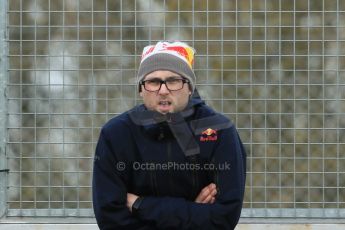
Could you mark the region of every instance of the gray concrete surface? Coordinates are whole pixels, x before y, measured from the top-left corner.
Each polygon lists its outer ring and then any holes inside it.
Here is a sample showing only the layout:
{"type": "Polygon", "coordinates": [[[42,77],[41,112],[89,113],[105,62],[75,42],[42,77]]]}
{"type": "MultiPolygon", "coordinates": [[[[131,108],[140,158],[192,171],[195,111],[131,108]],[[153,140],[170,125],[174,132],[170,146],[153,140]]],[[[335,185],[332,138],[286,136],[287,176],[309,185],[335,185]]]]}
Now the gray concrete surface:
{"type": "MultiPolygon", "coordinates": [[[[239,224],[235,230],[345,230],[345,224],[239,224]]],[[[18,224],[12,223],[0,223],[0,230],[45,230],[43,229],[52,230],[98,230],[97,224],[34,224],[22,223],[18,224]]]]}
{"type": "MultiPolygon", "coordinates": [[[[281,219],[276,218],[272,219],[256,218],[258,219],[243,218],[235,230],[345,230],[345,220],[339,219],[295,219],[291,218],[281,219]]],[[[30,218],[10,217],[6,218],[0,219],[0,230],[74,230],[99,230],[93,218],[30,218]]]]}

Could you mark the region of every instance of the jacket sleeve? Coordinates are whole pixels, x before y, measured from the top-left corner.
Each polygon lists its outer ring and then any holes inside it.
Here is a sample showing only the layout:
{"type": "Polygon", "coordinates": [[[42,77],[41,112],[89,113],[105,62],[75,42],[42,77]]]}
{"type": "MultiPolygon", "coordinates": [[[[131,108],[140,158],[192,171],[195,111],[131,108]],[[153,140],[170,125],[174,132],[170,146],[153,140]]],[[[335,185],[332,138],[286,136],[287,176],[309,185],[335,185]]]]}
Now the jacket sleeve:
{"type": "Polygon", "coordinates": [[[127,200],[126,177],[128,174],[127,170],[123,168],[124,164],[116,159],[111,143],[107,139],[104,130],[102,130],[97,144],[94,161],[92,188],[93,196],[93,206],[95,215],[99,228],[103,230],[112,229],[153,229],[136,218],[133,217],[126,205],[127,200]],[[119,165],[121,170],[116,170],[119,165]]]}
{"type": "Polygon", "coordinates": [[[144,197],[137,211],[138,218],[146,222],[154,223],[157,228],[162,229],[234,229],[238,222],[242,207],[245,183],[246,163],[246,158],[244,149],[240,139],[234,126],[227,129],[222,130],[219,144],[216,148],[214,155],[214,162],[216,167],[219,166],[215,181],[218,190],[215,203],[211,204],[201,204],[189,201],[182,198],[166,197],[144,197]],[[220,168],[226,164],[230,165],[230,169],[225,167],[220,168]]]}

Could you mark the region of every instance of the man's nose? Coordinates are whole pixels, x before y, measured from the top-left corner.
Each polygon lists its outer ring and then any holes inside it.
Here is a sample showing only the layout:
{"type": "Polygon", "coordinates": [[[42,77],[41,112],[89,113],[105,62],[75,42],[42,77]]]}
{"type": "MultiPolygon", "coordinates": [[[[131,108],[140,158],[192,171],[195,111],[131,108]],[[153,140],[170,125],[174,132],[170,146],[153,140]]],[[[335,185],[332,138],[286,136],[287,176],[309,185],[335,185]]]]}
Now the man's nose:
{"type": "Polygon", "coordinates": [[[168,94],[170,92],[167,87],[165,83],[163,85],[162,83],[160,89],[158,93],[161,94],[168,94]]]}

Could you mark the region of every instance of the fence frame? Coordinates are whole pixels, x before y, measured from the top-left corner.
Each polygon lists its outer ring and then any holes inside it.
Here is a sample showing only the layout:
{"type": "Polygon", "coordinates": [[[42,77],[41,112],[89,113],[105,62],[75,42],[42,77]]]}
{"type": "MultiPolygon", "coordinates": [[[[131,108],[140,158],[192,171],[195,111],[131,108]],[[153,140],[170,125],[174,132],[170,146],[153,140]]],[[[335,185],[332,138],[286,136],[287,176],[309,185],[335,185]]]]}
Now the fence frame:
{"type": "Polygon", "coordinates": [[[7,116],[6,84],[7,80],[7,64],[8,60],[7,55],[7,34],[6,30],[7,22],[7,1],[3,0],[0,3],[0,218],[6,214],[7,208],[7,180],[8,174],[6,152],[6,138],[7,116]]]}

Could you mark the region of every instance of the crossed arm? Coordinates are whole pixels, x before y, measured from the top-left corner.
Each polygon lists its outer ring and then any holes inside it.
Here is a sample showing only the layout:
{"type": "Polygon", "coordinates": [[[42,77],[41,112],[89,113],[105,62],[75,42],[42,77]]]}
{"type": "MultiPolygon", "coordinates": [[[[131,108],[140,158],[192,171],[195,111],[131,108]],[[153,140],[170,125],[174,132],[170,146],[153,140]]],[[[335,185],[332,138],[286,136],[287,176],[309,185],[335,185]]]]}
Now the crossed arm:
{"type": "Polygon", "coordinates": [[[141,200],[140,207],[137,211],[135,216],[130,215],[132,206],[135,201],[141,194],[135,194],[127,193],[125,182],[129,174],[125,171],[118,171],[114,170],[114,164],[119,161],[124,161],[121,154],[115,154],[111,149],[109,144],[110,142],[101,135],[96,151],[94,166],[93,183],[93,192],[94,210],[98,225],[102,230],[111,229],[152,229],[157,228],[168,229],[234,229],[238,221],[240,214],[242,205],[245,179],[245,154],[240,140],[236,138],[237,133],[235,129],[230,129],[223,133],[222,138],[229,141],[221,142],[215,151],[215,163],[224,162],[231,162],[231,170],[219,170],[217,174],[216,180],[217,187],[212,183],[202,189],[193,202],[177,197],[162,197],[148,196],[141,200]],[[214,198],[217,193],[217,199],[214,198]]]}
{"type": "MultiPolygon", "coordinates": [[[[214,183],[210,183],[210,184],[203,188],[196,198],[195,201],[196,203],[209,204],[213,204],[215,201],[215,197],[217,193],[216,185],[214,183]]],[[[136,195],[131,193],[127,193],[127,206],[131,212],[132,210],[132,206],[136,199],[140,197],[136,195]]]]}

